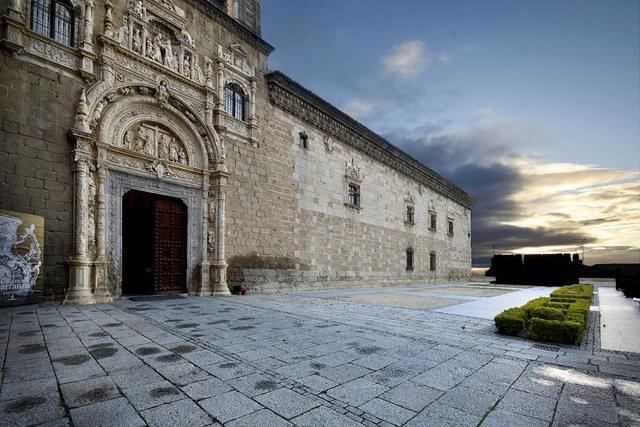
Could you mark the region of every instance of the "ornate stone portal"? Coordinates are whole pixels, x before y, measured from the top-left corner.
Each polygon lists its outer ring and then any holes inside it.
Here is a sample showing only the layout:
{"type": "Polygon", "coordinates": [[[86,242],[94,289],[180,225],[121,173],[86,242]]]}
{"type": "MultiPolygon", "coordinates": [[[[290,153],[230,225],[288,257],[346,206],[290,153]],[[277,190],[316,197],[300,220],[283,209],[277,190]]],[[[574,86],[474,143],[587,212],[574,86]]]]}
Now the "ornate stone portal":
{"type": "Polygon", "coordinates": [[[152,3],[133,2],[122,29],[115,33],[108,12],[105,18],[105,31],[97,38],[101,45],[103,79],[81,94],[77,109],[75,125],[70,133],[74,148],[74,250],[69,260],[70,281],[65,303],[88,303],[109,301],[122,293],[122,203],[124,194],[132,189],[181,199],[187,207],[188,225],[187,258],[187,291],[194,295],[228,294],[224,242],[225,191],[227,176],[223,144],[214,128],[211,112],[218,101],[215,91],[195,88],[204,82],[191,36],[183,31],[179,33],[166,29],[178,28],[183,19],[178,9],[152,3]],[[140,61],[131,60],[131,52],[138,54],[140,61]],[[159,70],[154,62],[163,66],[159,70]]]}

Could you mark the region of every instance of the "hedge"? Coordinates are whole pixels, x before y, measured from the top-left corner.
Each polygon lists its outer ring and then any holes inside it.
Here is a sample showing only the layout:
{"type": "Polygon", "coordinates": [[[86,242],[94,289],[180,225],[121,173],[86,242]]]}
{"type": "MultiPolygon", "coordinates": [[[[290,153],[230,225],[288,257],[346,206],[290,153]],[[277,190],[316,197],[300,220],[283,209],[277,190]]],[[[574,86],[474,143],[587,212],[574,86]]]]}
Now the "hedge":
{"type": "Polygon", "coordinates": [[[522,335],[530,338],[570,344],[579,343],[583,334],[588,317],[593,290],[593,285],[574,285],[561,288],[551,293],[550,297],[535,298],[521,307],[507,309],[494,318],[496,326],[500,333],[511,335],[522,335]]]}

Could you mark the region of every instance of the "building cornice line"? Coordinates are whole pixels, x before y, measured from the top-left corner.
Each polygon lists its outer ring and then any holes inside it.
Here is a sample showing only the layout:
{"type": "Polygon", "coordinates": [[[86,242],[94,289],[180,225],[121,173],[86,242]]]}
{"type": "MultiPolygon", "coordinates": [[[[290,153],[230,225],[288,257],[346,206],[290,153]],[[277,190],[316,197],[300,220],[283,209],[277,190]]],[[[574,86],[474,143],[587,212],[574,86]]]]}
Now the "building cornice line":
{"type": "Polygon", "coordinates": [[[279,71],[273,71],[264,75],[268,85],[270,102],[274,105],[302,120],[326,132],[333,137],[350,145],[386,165],[404,174],[430,189],[470,209],[475,201],[469,194],[430,168],[424,165],[383,138],[279,71]]]}

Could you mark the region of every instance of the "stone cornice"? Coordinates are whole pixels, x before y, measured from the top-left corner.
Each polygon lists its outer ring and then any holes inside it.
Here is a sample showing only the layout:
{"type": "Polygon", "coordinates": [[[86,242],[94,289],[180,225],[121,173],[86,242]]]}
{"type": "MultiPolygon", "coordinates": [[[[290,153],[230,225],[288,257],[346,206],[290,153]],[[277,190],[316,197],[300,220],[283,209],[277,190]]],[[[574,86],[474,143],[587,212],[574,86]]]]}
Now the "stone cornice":
{"type": "Polygon", "coordinates": [[[395,169],[430,189],[470,209],[475,201],[469,194],[436,172],[416,160],[369,129],[280,72],[274,71],[265,75],[269,91],[269,99],[272,104],[327,133],[333,137],[352,146],[384,164],[395,169]]]}
{"type": "Polygon", "coordinates": [[[192,0],[195,5],[200,8],[200,10],[216,22],[222,25],[233,33],[259,50],[266,55],[269,55],[274,49],[274,47],[261,38],[261,36],[250,29],[242,23],[226,14],[226,12],[220,9],[206,0],[192,0]]]}

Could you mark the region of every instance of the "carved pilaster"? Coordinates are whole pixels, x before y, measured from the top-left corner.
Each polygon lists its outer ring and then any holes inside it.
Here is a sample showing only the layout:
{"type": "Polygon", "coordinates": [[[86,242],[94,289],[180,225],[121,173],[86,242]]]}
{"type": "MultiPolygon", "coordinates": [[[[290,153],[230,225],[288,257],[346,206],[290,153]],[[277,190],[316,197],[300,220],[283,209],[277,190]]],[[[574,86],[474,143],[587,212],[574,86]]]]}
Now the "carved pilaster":
{"type": "Polygon", "coordinates": [[[83,36],[80,46],[81,56],[82,54],[80,72],[84,79],[88,81],[94,79],[95,77],[93,69],[93,62],[96,57],[94,53],[93,44],[93,36],[94,6],[95,8],[94,0],[86,0],[84,9],[83,36]]]}
{"type": "Polygon", "coordinates": [[[69,260],[69,286],[64,303],[89,304],[95,303],[91,290],[91,262],[88,257],[88,251],[87,230],[89,213],[88,212],[88,184],[88,175],[90,171],[90,163],[81,149],[89,141],[78,139],[75,152],[74,175],[74,208],[73,253],[69,260]]]}
{"type": "Polygon", "coordinates": [[[96,259],[94,264],[95,268],[94,283],[94,300],[99,303],[110,302],[113,300],[107,284],[106,236],[106,176],[107,172],[104,165],[99,164],[97,169],[96,178],[96,185],[97,189],[96,200],[96,259]]]}
{"type": "Polygon", "coordinates": [[[23,5],[22,0],[10,0],[7,11],[7,15],[2,17],[3,23],[2,44],[11,50],[16,51],[21,51],[24,47],[24,41],[22,29],[24,24],[23,9],[23,5]]]}
{"type": "Polygon", "coordinates": [[[85,5],[84,21],[83,32],[83,39],[81,45],[82,49],[89,52],[93,52],[93,31],[94,9],[95,5],[93,0],[86,0],[85,5]]]}
{"type": "Polygon", "coordinates": [[[210,278],[210,267],[208,245],[209,211],[208,207],[209,205],[209,184],[208,177],[205,175],[205,181],[203,185],[202,206],[203,206],[202,223],[202,238],[201,242],[202,248],[202,259],[200,279],[201,281],[199,290],[196,295],[203,296],[209,296],[213,294],[213,289],[210,278]]]}
{"type": "Polygon", "coordinates": [[[217,194],[216,223],[216,252],[215,260],[212,265],[212,269],[214,273],[213,281],[213,291],[214,295],[230,295],[229,289],[226,280],[226,275],[227,265],[225,261],[225,203],[226,183],[228,176],[227,172],[218,171],[215,175],[215,190],[217,194]]]}

